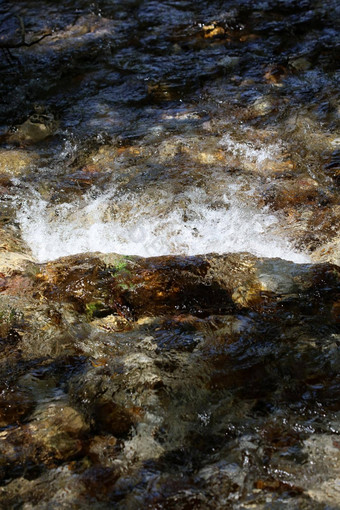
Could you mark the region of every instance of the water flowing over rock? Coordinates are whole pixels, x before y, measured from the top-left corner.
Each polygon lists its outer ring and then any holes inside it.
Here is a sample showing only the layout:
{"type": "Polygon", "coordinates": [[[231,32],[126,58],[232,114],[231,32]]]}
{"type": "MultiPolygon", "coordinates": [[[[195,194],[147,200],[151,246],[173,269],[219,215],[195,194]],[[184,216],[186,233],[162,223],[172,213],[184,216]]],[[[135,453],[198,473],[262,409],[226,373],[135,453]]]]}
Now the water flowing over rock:
{"type": "MultiPolygon", "coordinates": [[[[320,461],[318,475],[327,494],[313,489],[313,475],[299,467],[298,459],[315,459],[307,445],[312,429],[320,430],[319,401],[328,414],[330,431],[336,427],[337,370],[335,333],[339,314],[339,267],[330,264],[300,265],[278,259],[260,259],[248,254],[148,258],[95,253],[68,257],[44,264],[33,264],[7,278],[2,290],[1,364],[3,389],[1,408],[1,463],[3,480],[12,479],[3,490],[2,501],[7,506],[18,489],[24,501],[30,502],[34,493],[46,505],[59,501],[58,491],[71,484],[70,504],[77,493],[81,506],[94,496],[99,505],[121,501],[129,502],[132,487],[150,478],[162,486],[156,500],[166,505],[180,494],[183,502],[234,501],[247,486],[247,477],[252,477],[254,500],[261,501],[261,492],[283,497],[302,497],[317,501],[331,501],[335,494],[333,487],[337,474],[320,461]],[[41,495],[32,481],[27,489],[28,478],[46,486],[46,493],[41,495]],[[258,468],[252,473],[244,463],[244,456],[258,468]],[[173,468],[184,472],[184,480],[174,477],[173,468]],[[72,475],[68,482],[64,470],[57,466],[66,466],[72,475]]],[[[149,492],[144,489],[138,498],[150,505],[149,492]]]]}
{"type": "Polygon", "coordinates": [[[339,337],[340,297],[339,218],[339,103],[337,57],[337,1],[234,1],[197,3],[189,0],[42,1],[24,0],[0,3],[0,210],[0,507],[7,509],[227,509],[297,509],[334,510],[340,506],[339,337]]]}

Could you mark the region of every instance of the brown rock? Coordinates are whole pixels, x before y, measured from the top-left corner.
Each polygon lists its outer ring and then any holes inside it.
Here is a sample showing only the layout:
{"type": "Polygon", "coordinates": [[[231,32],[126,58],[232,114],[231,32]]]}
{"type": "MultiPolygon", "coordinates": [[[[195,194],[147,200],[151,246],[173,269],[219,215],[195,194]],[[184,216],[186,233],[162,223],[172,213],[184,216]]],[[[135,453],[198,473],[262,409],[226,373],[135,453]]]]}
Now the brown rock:
{"type": "Polygon", "coordinates": [[[210,255],[189,257],[173,256],[156,257],[145,259],[138,257],[125,257],[114,255],[84,255],[67,257],[41,266],[39,291],[48,299],[71,303],[80,312],[85,313],[89,310],[98,311],[102,316],[115,314],[130,320],[145,316],[158,316],[162,314],[178,313],[182,312],[201,315],[232,312],[238,307],[260,307],[268,302],[269,296],[274,303],[286,293],[292,293],[292,288],[277,293],[276,287],[267,286],[268,282],[274,281],[272,277],[266,280],[266,288],[263,290],[263,282],[260,277],[263,266],[268,267],[269,275],[302,273],[309,285],[313,285],[313,267],[304,269],[289,262],[260,259],[248,254],[210,255]]]}
{"type": "Polygon", "coordinates": [[[31,421],[27,424],[14,429],[7,430],[0,434],[0,456],[6,465],[17,464],[24,466],[27,462],[40,463],[52,463],[56,460],[65,460],[70,459],[78,454],[82,449],[82,440],[89,429],[83,418],[77,411],[66,404],[59,403],[53,404],[38,408],[33,415],[31,421]]]}
{"type": "Polygon", "coordinates": [[[0,174],[4,174],[16,177],[20,176],[26,173],[34,167],[38,160],[38,157],[35,153],[25,150],[0,149],[0,174]]]}
{"type": "Polygon", "coordinates": [[[136,414],[133,409],[127,409],[113,402],[105,401],[105,402],[96,404],[94,411],[94,417],[96,426],[100,431],[112,434],[115,436],[126,436],[136,421],[136,414]]]}
{"type": "Polygon", "coordinates": [[[292,180],[282,180],[271,185],[265,192],[265,202],[269,205],[276,209],[284,209],[289,208],[292,206],[309,205],[314,204],[323,197],[320,194],[318,182],[308,177],[302,177],[292,180]]]}
{"type": "Polygon", "coordinates": [[[99,463],[105,466],[109,466],[112,465],[117,455],[119,449],[117,440],[114,436],[108,435],[103,436],[94,436],[91,440],[89,444],[88,450],[88,454],[94,463],[99,463]]]}
{"type": "Polygon", "coordinates": [[[107,502],[110,496],[115,490],[115,483],[121,474],[119,469],[99,466],[93,466],[84,472],[81,478],[84,488],[84,493],[89,500],[103,501],[107,502]]]}
{"type": "Polygon", "coordinates": [[[0,251],[0,273],[7,276],[11,275],[15,272],[21,272],[28,268],[32,264],[33,260],[29,255],[25,255],[21,253],[10,252],[6,252],[0,251]]]}
{"type": "Polygon", "coordinates": [[[324,167],[324,172],[325,172],[327,176],[331,177],[335,182],[338,186],[340,183],[340,150],[335,150],[324,167]]]}
{"type": "Polygon", "coordinates": [[[0,427],[5,427],[13,424],[17,424],[31,412],[33,408],[34,403],[27,393],[23,390],[13,387],[9,388],[4,388],[0,393],[0,427]]]}
{"type": "Polygon", "coordinates": [[[279,83],[287,76],[288,72],[287,68],[282,65],[277,64],[272,66],[267,69],[264,76],[267,82],[271,83],[272,84],[277,84],[279,83]]]}
{"type": "Polygon", "coordinates": [[[312,255],[312,259],[317,262],[329,262],[340,266],[340,240],[338,235],[336,238],[331,241],[327,243],[322,245],[314,251],[312,255]]]}
{"type": "Polygon", "coordinates": [[[220,26],[216,26],[213,24],[211,25],[205,26],[203,27],[204,35],[205,38],[218,38],[223,37],[225,36],[225,32],[224,28],[220,26]]]}
{"type": "Polygon", "coordinates": [[[336,322],[340,323],[340,301],[338,301],[334,303],[332,307],[332,314],[335,321],[336,322]]]}
{"type": "Polygon", "coordinates": [[[65,459],[71,458],[81,451],[82,447],[81,438],[88,432],[89,428],[81,414],[67,404],[59,403],[42,407],[36,411],[31,422],[27,426],[27,432],[31,435],[31,440],[37,451],[36,455],[42,459],[46,458],[65,459]]]}
{"type": "Polygon", "coordinates": [[[26,276],[18,275],[13,275],[15,276],[5,278],[3,282],[0,281],[0,292],[7,295],[18,296],[22,297],[26,295],[29,296],[33,294],[34,288],[33,284],[32,279],[26,276]]]}

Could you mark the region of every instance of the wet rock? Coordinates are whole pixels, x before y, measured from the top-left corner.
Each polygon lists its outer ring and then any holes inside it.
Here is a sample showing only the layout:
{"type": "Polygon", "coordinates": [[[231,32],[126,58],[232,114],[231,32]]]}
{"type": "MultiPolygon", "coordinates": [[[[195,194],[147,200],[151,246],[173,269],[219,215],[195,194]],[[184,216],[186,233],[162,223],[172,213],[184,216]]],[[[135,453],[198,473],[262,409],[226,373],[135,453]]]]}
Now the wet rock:
{"type": "Polygon", "coordinates": [[[244,474],[240,466],[235,463],[229,463],[221,461],[215,464],[211,464],[204,467],[199,471],[198,475],[201,479],[204,485],[209,488],[215,499],[219,492],[225,494],[225,500],[233,500],[235,494],[239,488],[243,486],[244,482],[244,474]]]}
{"type": "MultiPolygon", "coordinates": [[[[0,378],[4,385],[0,444],[1,506],[46,509],[159,508],[319,508],[337,506],[338,365],[339,269],[328,261],[338,262],[337,160],[335,132],[338,113],[334,24],[337,2],[235,2],[221,7],[221,2],[168,2],[146,1],[84,2],[42,3],[22,1],[16,17],[0,6],[0,45],[2,126],[15,122],[19,128],[4,141],[22,145],[38,143],[39,159],[18,167],[15,175],[7,162],[0,184],[1,212],[0,303],[0,378]],[[129,219],[152,221],[178,214],[180,228],[206,219],[200,207],[227,222],[234,203],[244,214],[241,224],[252,223],[253,203],[276,211],[268,215],[270,235],[279,235],[321,264],[299,264],[244,254],[141,258],[94,254],[74,256],[45,264],[35,264],[20,238],[16,208],[30,199],[35,206],[22,209],[26,235],[34,218],[41,238],[69,224],[95,228],[97,217],[103,226],[122,219],[123,231],[129,232],[129,219]],[[42,100],[61,116],[62,130],[47,137],[51,116],[31,110],[33,100],[42,100]],[[91,208],[94,199],[97,216],[82,212],[91,208]],[[38,211],[41,198],[48,204],[38,211]]],[[[162,252],[180,253],[171,233],[162,252]]],[[[194,231],[196,248],[205,231],[194,231]]],[[[16,147],[17,157],[34,153],[16,147]]],[[[44,252],[52,258],[56,243],[44,252]]]]}
{"type": "Polygon", "coordinates": [[[286,210],[286,214],[289,216],[292,227],[292,234],[295,238],[298,246],[310,250],[312,260],[323,262],[329,261],[338,264],[337,250],[338,238],[338,231],[337,226],[340,216],[340,206],[326,203],[325,205],[317,203],[316,207],[307,206],[304,211],[298,204],[293,207],[286,210]]]}
{"type": "Polygon", "coordinates": [[[95,319],[91,321],[91,325],[104,331],[112,332],[115,331],[125,331],[131,329],[131,324],[128,319],[122,316],[109,315],[104,317],[95,319]]]}
{"type": "MultiPolygon", "coordinates": [[[[38,463],[52,469],[54,491],[49,490],[46,478],[35,472],[41,485],[46,485],[46,493],[36,492],[41,508],[64,500],[73,505],[75,494],[81,504],[89,500],[105,504],[120,495],[125,504],[137,495],[130,489],[138,483],[151,483],[147,469],[151,466],[153,484],[159,488],[157,497],[166,505],[175,504],[179,486],[181,502],[199,505],[209,501],[231,503],[250,485],[257,502],[262,498],[300,497],[301,490],[308,491],[296,476],[293,482],[287,478],[287,469],[300,469],[300,464],[284,463],[293,448],[298,447],[302,434],[280,426],[267,426],[259,441],[257,435],[262,419],[273,412],[274,401],[283,406],[294,405],[285,403],[285,392],[296,383],[291,393],[304,392],[305,379],[315,372],[315,366],[303,369],[326,348],[325,332],[332,331],[338,283],[335,266],[306,264],[302,266],[278,259],[260,259],[246,254],[196,257],[127,258],[115,255],[86,254],[39,266],[39,277],[34,280],[40,292],[47,291],[47,283],[57,295],[62,285],[67,284],[70,295],[86,302],[97,291],[96,299],[102,299],[108,284],[111,294],[119,283],[122,292],[142,293],[145,285],[155,285],[155,291],[160,292],[163,273],[190,289],[203,281],[216,282],[236,302],[228,315],[202,316],[200,311],[205,304],[203,292],[195,314],[179,313],[174,304],[168,309],[159,301],[157,311],[167,310],[170,316],[161,318],[142,318],[141,297],[135,297],[141,319],[129,330],[121,333],[101,328],[95,323],[109,317],[86,317],[86,306],[76,317],[86,321],[86,327],[74,328],[74,340],[80,352],[86,343],[89,361],[74,371],[65,385],[60,378],[60,366],[48,383],[46,394],[40,384],[34,392],[49,400],[54,395],[53,386],[61,385],[68,396],[68,403],[40,404],[28,423],[3,436],[1,468],[10,476],[22,473],[14,467],[22,465],[32,477],[38,463]],[[178,486],[169,470],[182,471],[187,464],[195,475],[194,485],[189,477],[186,484],[178,486]],[[239,437],[239,426],[245,416],[251,417],[250,425],[253,435],[239,437]],[[322,340],[308,358],[305,353],[313,349],[309,333],[320,328],[322,340]],[[281,470],[282,476],[268,471],[268,462],[263,469],[263,460],[271,454],[273,469],[281,470]],[[139,283],[137,288],[125,288],[137,275],[139,283]],[[106,479],[108,488],[97,496],[98,488],[106,479]],[[88,465],[77,463],[76,459],[85,455],[88,465]],[[307,337],[305,351],[301,346],[302,336],[307,337]],[[254,472],[247,471],[247,465],[255,466],[254,472]],[[103,357],[93,355],[101,349],[103,357]],[[63,464],[55,473],[54,465],[63,464]],[[72,496],[65,494],[65,485],[72,496]]],[[[31,501],[34,485],[27,486],[20,477],[17,486],[24,501],[31,501]]],[[[20,386],[33,387],[31,372],[20,379],[20,386]]],[[[14,486],[12,481],[1,496],[9,498],[14,486]]],[[[41,335],[44,325],[41,316],[34,326],[41,335]]],[[[173,287],[169,285],[162,290],[174,293],[173,287]]],[[[98,306],[93,308],[94,313],[104,310],[98,306]]],[[[209,304],[208,308],[217,310],[219,306],[209,304]]],[[[66,317],[67,308],[58,308],[66,317]]],[[[59,294],[58,299],[65,300],[67,295],[59,294]]],[[[70,363],[62,357],[62,364],[70,363]]]]}
{"type": "MultiPolygon", "coordinates": [[[[113,347],[111,334],[131,334],[132,339],[140,327],[147,333],[148,328],[163,328],[162,321],[156,318],[162,316],[174,317],[164,329],[176,329],[179,338],[168,345],[185,352],[191,352],[200,340],[191,336],[190,331],[206,331],[203,321],[206,317],[226,314],[231,318],[242,309],[270,313],[285,314],[285,307],[294,306],[297,310],[304,306],[301,301],[302,295],[315,317],[319,312],[326,317],[334,316],[333,305],[337,300],[336,293],[338,268],[330,264],[300,265],[278,259],[259,259],[248,254],[210,255],[191,257],[162,257],[146,259],[139,257],[124,257],[116,255],[87,254],[63,258],[43,265],[31,264],[28,271],[14,275],[3,275],[0,284],[6,310],[16,309],[13,321],[4,321],[2,326],[4,337],[13,329],[24,333],[20,342],[22,352],[29,356],[39,356],[82,353],[93,357],[94,367],[103,358],[105,367],[113,352],[120,352],[119,346],[113,347]],[[39,333],[40,343],[34,340],[39,333]]],[[[130,411],[137,403],[133,401],[123,404],[124,411],[120,409],[121,402],[116,402],[110,412],[99,413],[104,428],[115,422],[114,413],[122,417],[117,420],[127,423],[126,430],[135,422],[134,411],[130,411]],[[112,413],[112,418],[106,423],[104,418],[112,413]]],[[[231,337],[237,337],[239,323],[228,319],[225,327],[231,337]]],[[[148,384],[153,387],[158,384],[158,376],[154,378],[151,368],[148,384]]],[[[220,329],[217,337],[223,339],[223,320],[220,329]]],[[[160,340],[158,344],[164,348],[169,344],[160,340]]]]}
{"type": "Polygon", "coordinates": [[[82,449],[81,438],[88,432],[89,428],[82,415],[73,408],[66,404],[58,403],[38,408],[34,414],[29,426],[29,430],[34,440],[44,445],[45,452],[52,453],[53,457],[63,459],[75,456],[82,449]]]}
{"type": "Polygon", "coordinates": [[[274,102],[272,97],[268,96],[263,96],[255,100],[252,106],[253,112],[257,115],[264,116],[268,114],[272,111],[275,106],[274,102]]]}
{"type": "Polygon", "coordinates": [[[287,68],[285,66],[281,65],[278,65],[280,64],[269,67],[266,71],[266,72],[264,76],[267,82],[277,85],[278,84],[287,76],[288,72],[287,68]]]}
{"type": "MultiPolygon", "coordinates": [[[[0,502],[5,508],[13,508],[20,503],[26,510],[37,509],[47,510],[52,506],[63,509],[72,508],[79,510],[82,508],[90,508],[90,506],[82,496],[84,492],[84,487],[80,480],[78,475],[73,472],[70,465],[65,465],[64,467],[52,468],[42,474],[38,471],[32,475],[32,479],[28,479],[27,474],[13,479],[1,489],[0,502]]],[[[93,500],[91,506],[93,509],[93,500]]]]}
{"type": "Polygon", "coordinates": [[[86,138],[79,143],[75,145],[69,156],[69,165],[77,171],[89,176],[93,174],[95,176],[99,173],[108,171],[117,170],[116,160],[118,155],[118,149],[113,143],[107,144],[110,140],[104,136],[91,136],[86,138]]]}
{"type": "Polygon", "coordinates": [[[229,55],[226,56],[221,58],[218,62],[218,64],[224,68],[231,69],[237,66],[239,62],[239,58],[235,56],[227,56],[229,55]]]}
{"type": "Polygon", "coordinates": [[[8,175],[12,177],[18,177],[27,173],[34,168],[37,164],[38,160],[38,156],[32,152],[26,150],[0,149],[0,174],[8,175]]]}
{"type": "Polygon", "coordinates": [[[297,73],[306,71],[312,67],[312,64],[310,60],[304,57],[300,57],[296,58],[293,58],[289,60],[289,65],[294,71],[299,72],[297,73]]]}
{"type": "Polygon", "coordinates": [[[330,177],[334,180],[337,185],[339,185],[340,181],[340,150],[335,150],[332,154],[329,160],[324,167],[324,171],[326,175],[330,177]]]}
{"type": "Polygon", "coordinates": [[[114,436],[108,435],[102,436],[94,436],[91,440],[88,447],[88,454],[93,462],[96,464],[100,464],[106,467],[114,466],[119,452],[119,444],[117,440],[114,436]]]}
{"type": "Polygon", "coordinates": [[[317,204],[324,199],[323,195],[319,188],[318,182],[308,177],[299,177],[301,178],[290,180],[282,180],[276,183],[273,183],[266,192],[267,197],[265,198],[265,202],[271,205],[271,207],[279,209],[287,209],[293,206],[297,207],[315,204],[317,204]]]}
{"type": "MultiPolygon", "coordinates": [[[[138,404],[134,394],[136,390],[132,383],[133,377],[133,373],[129,373],[121,366],[109,363],[102,363],[100,359],[92,361],[93,368],[88,371],[85,376],[78,377],[72,379],[69,384],[69,390],[72,400],[82,407],[92,424],[95,430],[100,434],[111,434],[116,437],[127,437],[133,427],[140,421],[143,411],[138,404]],[[130,389],[130,394],[125,390],[128,386],[130,389]]],[[[137,366],[131,368],[134,372],[137,368],[137,366]]]]}
{"type": "Polygon", "coordinates": [[[21,255],[26,255],[28,258],[31,254],[31,251],[22,238],[18,229],[14,227],[10,224],[11,225],[6,225],[0,226],[0,234],[1,238],[0,243],[0,253],[3,255],[7,255],[10,260],[13,252],[13,257],[21,255]]]}
{"type": "Polygon", "coordinates": [[[82,441],[89,428],[81,415],[73,408],[62,402],[38,407],[35,411],[29,423],[17,428],[1,433],[0,449],[2,462],[2,466],[8,470],[13,469],[13,465],[17,464],[24,470],[27,463],[38,464],[42,462],[47,464],[62,460],[74,458],[82,451],[83,446],[82,441]]]}
{"type": "Polygon", "coordinates": [[[29,394],[25,390],[18,388],[12,387],[10,388],[3,388],[0,393],[0,427],[5,427],[9,425],[16,425],[22,421],[32,410],[34,406],[34,401],[31,399],[29,394]]]}
{"type": "Polygon", "coordinates": [[[88,50],[96,39],[99,44],[115,32],[116,25],[114,21],[103,17],[99,17],[93,14],[88,14],[90,15],[81,16],[72,24],[70,24],[53,34],[53,37],[45,39],[39,50],[43,53],[51,51],[68,53],[70,50],[77,51],[84,51],[86,46],[88,50]]]}
{"type": "Polygon", "coordinates": [[[340,450],[337,435],[316,434],[315,436],[311,436],[304,441],[303,452],[307,457],[300,473],[295,473],[294,483],[300,486],[310,497],[312,501],[330,505],[339,505],[340,500],[339,481],[340,477],[339,468],[339,454],[340,450]]]}
{"type": "Polygon", "coordinates": [[[93,466],[84,472],[81,477],[81,481],[83,485],[83,496],[99,502],[107,502],[113,495],[115,491],[115,483],[118,479],[120,475],[120,470],[116,468],[112,468],[99,466],[93,466]]]}
{"type": "MultiPolygon", "coordinates": [[[[273,176],[273,177],[291,175],[295,169],[295,165],[290,155],[279,144],[275,143],[275,132],[257,130],[252,132],[248,130],[247,137],[250,142],[239,142],[236,136],[224,135],[221,139],[218,145],[222,147],[225,152],[225,161],[228,167],[244,171],[254,175],[273,176]]],[[[267,99],[263,98],[259,98],[253,105],[255,109],[259,106],[260,111],[265,104],[270,106],[271,100],[267,104],[267,99]]]]}
{"type": "Polygon", "coordinates": [[[213,300],[219,296],[221,301],[219,306],[232,306],[231,298],[223,289],[219,289],[217,284],[212,281],[210,275],[205,279],[209,266],[203,257],[183,258],[166,258],[145,259],[114,256],[105,256],[97,259],[92,257],[86,260],[82,257],[68,259],[72,269],[66,269],[62,260],[56,264],[50,263],[41,271],[45,281],[43,285],[49,294],[50,283],[55,282],[53,295],[61,297],[66,284],[68,288],[68,299],[74,299],[79,305],[84,307],[86,303],[95,302],[95,294],[111,310],[128,318],[133,314],[137,316],[141,314],[155,313],[159,310],[173,309],[183,300],[182,306],[187,308],[191,304],[194,308],[201,292],[206,302],[205,307],[213,306],[213,300]],[[109,271],[113,271],[113,279],[109,271]],[[99,284],[98,277],[102,280],[99,284]]]}
{"type": "Polygon", "coordinates": [[[323,245],[314,251],[312,255],[313,260],[320,262],[329,262],[340,266],[340,239],[336,238],[330,242],[323,245]]]}
{"type": "Polygon", "coordinates": [[[132,410],[127,409],[113,402],[104,401],[96,404],[94,408],[94,414],[96,426],[100,431],[107,432],[119,437],[122,436],[126,436],[135,422],[132,410]]]}
{"type": "Polygon", "coordinates": [[[225,31],[223,27],[222,26],[218,26],[214,23],[211,23],[213,24],[203,26],[203,32],[204,38],[209,38],[207,39],[214,38],[223,38],[225,35],[225,31]]]}
{"type": "MultiPolygon", "coordinates": [[[[12,275],[2,279],[0,286],[0,292],[7,296],[26,297],[24,296],[30,297],[34,291],[34,286],[32,285],[32,281],[30,277],[21,275],[12,275]]],[[[25,268],[18,265],[12,266],[3,268],[8,271],[12,270],[13,272],[25,268]]]]}
{"type": "Polygon", "coordinates": [[[25,122],[20,125],[16,126],[15,131],[7,135],[8,142],[23,145],[27,145],[39,143],[52,135],[56,131],[58,124],[52,113],[43,113],[38,111],[31,115],[25,122]]]}
{"type": "Polygon", "coordinates": [[[10,46],[20,42],[20,21],[17,17],[10,14],[11,13],[6,13],[6,15],[2,17],[0,24],[0,41],[2,45],[6,46],[6,45],[10,46]]]}
{"type": "Polygon", "coordinates": [[[267,287],[269,280],[265,284],[267,295],[263,294],[264,288],[258,274],[263,264],[262,260],[249,255],[232,254],[223,256],[163,257],[144,259],[137,257],[121,257],[114,255],[83,256],[69,257],[41,266],[40,278],[42,291],[46,297],[72,303],[78,311],[84,313],[89,306],[95,306],[104,311],[104,315],[116,314],[130,320],[146,315],[155,315],[176,310],[199,314],[219,313],[234,310],[235,306],[261,306],[271,298],[274,302],[286,294],[295,294],[299,288],[299,273],[305,277],[304,288],[313,287],[314,270],[312,266],[299,266],[276,259],[271,268],[272,278],[282,278],[274,274],[288,270],[297,285],[296,289],[278,293],[277,284],[267,287]]]}

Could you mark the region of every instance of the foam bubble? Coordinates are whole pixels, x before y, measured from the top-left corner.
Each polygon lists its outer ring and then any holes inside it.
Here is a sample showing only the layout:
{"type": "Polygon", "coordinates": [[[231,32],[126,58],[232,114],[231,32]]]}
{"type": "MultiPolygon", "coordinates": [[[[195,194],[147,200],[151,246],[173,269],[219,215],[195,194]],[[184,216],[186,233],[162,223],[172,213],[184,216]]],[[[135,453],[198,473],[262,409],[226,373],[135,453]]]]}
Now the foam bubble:
{"type": "Polygon", "coordinates": [[[34,255],[38,261],[43,262],[67,255],[90,251],[111,252],[148,257],[170,254],[185,254],[190,255],[207,253],[250,252],[258,256],[278,257],[298,263],[309,262],[309,257],[294,250],[287,239],[275,235],[272,231],[278,222],[277,218],[265,210],[261,210],[237,200],[236,195],[222,197],[217,207],[212,205],[203,191],[189,190],[181,194],[180,200],[165,193],[160,193],[157,201],[146,194],[126,193],[118,197],[114,189],[94,199],[90,194],[71,204],[52,205],[42,199],[37,195],[22,205],[17,217],[21,226],[23,238],[31,248],[34,255]]]}
{"type": "Polygon", "coordinates": [[[282,149],[279,144],[272,144],[262,145],[256,148],[253,143],[242,142],[238,142],[233,139],[230,134],[226,134],[220,139],[219,145],[235,157],[242,157],[243,161],[247,160],[256,164],[260,168],[266,161],[275,159],[278,156],[280,156],[282,149]]]}

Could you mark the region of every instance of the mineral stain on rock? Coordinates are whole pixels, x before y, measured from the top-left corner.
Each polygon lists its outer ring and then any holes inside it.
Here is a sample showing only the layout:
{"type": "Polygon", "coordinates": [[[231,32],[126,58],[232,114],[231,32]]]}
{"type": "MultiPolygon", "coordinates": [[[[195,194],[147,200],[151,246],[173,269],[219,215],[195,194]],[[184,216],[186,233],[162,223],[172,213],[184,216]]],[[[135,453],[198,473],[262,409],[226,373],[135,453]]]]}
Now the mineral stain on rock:
{"type": "Polygon", "coordinates": [[[47,509],[53,508],[182,509],[309,508],[317,510],[336,509],[340,506],[339,407],[339,180],[336,1],[209,2],[206,6],[189,0],[163,1],[35,2],[24,0],[17,5],[0,4],[0,92],[0,308],[0,508],[47,509]]]}

